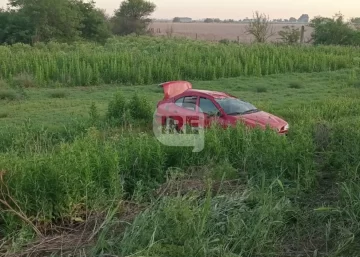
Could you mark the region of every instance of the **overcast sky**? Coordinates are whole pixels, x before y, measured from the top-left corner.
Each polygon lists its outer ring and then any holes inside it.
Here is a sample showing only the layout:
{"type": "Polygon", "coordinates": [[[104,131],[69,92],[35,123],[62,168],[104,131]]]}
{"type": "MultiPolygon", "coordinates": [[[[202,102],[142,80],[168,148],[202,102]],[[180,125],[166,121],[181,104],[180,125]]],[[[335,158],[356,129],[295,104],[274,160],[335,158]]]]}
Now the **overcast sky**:
{"type": "MultiPolygon", "coordinates": [[[[227,18],[239,19],[252,16],[253,11],[259,11],[267,14],[272,18],[288,18],[291,16],[298,18],[301,14],[305,13],[309,14],[311,18],[318,15],[327,16],[329,17],[338,12],[342,13],[348,18],[360,16],[360,0],[247,0],[249,1],[241,0],[152,0],[157,6],[156,11],[152,17],[159,18],[172,18],[176,16],[182,16],[191,17],[195,19],[209,17],[222,19],[227,18]]],[[[113,13],[114,9],[117,9],[120,5],[121,0],[95,0],[99,8],[106,9],[109,14],[113,13]]],[[[0,6],[6,6],[7,0],[0,0],[0,6]]]]}

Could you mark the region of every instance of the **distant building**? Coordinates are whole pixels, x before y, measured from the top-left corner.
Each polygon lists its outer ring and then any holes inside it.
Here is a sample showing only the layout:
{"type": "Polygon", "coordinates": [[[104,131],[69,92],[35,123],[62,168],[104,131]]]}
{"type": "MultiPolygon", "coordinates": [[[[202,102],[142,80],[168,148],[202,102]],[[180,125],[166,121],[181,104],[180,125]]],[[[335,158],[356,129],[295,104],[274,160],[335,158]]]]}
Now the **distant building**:
{"type": "Polygon", "coordinates": [[[192,18],[186,17],[175,17],[173,20],[173,22],[187,23],[191,23],[192,22],[192,18]]]}
{"type": "Polygon", "coordinates": [[[310,19],[308,14],[302,14],[300,18],[299,17],[298,22],[304,23],[308,23],[310,19]]]}

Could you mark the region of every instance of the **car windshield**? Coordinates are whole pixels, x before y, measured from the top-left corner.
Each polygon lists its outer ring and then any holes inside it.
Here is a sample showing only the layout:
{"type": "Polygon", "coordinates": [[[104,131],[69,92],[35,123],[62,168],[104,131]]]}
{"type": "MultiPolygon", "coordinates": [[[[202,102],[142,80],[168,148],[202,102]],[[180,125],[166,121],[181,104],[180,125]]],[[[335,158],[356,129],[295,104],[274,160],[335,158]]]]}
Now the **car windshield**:
{"type": "Polygon", "coordinates": [[[223,108],[227,115],[240,115],[257,112],[259,111],[255,106],[247,102],[245,102],[235,98],[217,98],[219,99],[215,99],[217,103],[219,103],[222,108],[223,108]]]}

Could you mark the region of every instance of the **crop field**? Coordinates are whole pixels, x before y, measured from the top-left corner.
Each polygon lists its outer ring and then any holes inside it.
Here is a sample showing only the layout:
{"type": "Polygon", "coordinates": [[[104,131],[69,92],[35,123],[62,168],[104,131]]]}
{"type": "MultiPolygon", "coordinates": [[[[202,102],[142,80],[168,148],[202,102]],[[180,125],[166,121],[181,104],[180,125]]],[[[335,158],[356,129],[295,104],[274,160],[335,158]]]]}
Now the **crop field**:
{"type": "Polygon", "coordinates": [[[0,47],[0,256],[149,256],[154,257],[229,256],[358,256],[360,239],[360,49],[353,47],[327,47],[224,44],[154,37],[127,37],[111,40],[104,46],[85,43],[70,45],[54,43],[33,46],[17,45],[0,47]],[[269,130],[250,130],[241,126],[224,130],[213,126],[205,132],[205,149],[193,154],[192,148],[164,146],[154,136],[152,130],[152,115],[163,93],[158,83],[177,79],[189,80],[195,88],[228,92],[288,121],[290,125],[289,136],[282,137],[269,130]]]}
{"type": "MultiPolygon", "coordinates": [[[[238,40],[242,43],[250,43],[254,40],[251,36],[246,34],[246,23],[235,24],[227,23],[183,23],[161,22],[153,22],[150,27],[154,30],[155,35],[170,35],[177,37],[185,37],[185,38],[202,40],[211,41],[218,41],[224,39],[233,40],[237,41],[238,40]]],[[[311,32],[314,30],[306,24],[289,24],[283,23],[285,24],[272,24],[272,27],[274,35],[268,39],[273,42],[279,41],[280,35],[279,37],[278,32],[282,30],[284,26],[294,26],[295,28],[299,28],[303,25],[305,26],[305,33],[304,38],[307,42],[311,37],[311,32]]]]}

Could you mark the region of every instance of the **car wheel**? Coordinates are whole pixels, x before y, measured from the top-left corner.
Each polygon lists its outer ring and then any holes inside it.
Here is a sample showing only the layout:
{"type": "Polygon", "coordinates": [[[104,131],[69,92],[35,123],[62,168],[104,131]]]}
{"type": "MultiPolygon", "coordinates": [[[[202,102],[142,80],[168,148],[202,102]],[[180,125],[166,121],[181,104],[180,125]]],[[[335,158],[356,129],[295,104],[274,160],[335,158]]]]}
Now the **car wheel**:
{"type": "Polygon", "coordinates": [[[170,118],[167,118],[165,122],[165,128],[164,126],[165,133],[175,133],[175,132],[179,133],[180,129],[179,129],[177,124],[175,123],[174,119],[170,118]]]}

